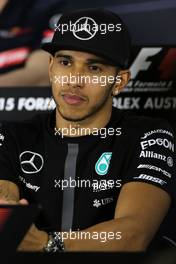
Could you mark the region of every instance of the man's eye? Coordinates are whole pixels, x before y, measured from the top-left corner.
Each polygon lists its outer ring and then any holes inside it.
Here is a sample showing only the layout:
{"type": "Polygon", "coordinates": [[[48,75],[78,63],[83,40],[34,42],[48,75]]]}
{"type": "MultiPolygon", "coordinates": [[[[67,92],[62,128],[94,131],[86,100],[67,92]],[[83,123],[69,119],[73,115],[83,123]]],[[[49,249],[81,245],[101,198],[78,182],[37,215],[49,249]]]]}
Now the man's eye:
{"type": "Polygon", "coordinates": [[[94,65],[90,65],[92,66],[89,66],[89,69],[92,71],[97,72],[101,72],[103,70],[98,66],[94,65]]]}
{"type": "Polygon", "coordinates": [[[58,62],[62,65],[66,66],[70,66],[71,64],[71,62],[67,60],[61,60],[58,62]]]}

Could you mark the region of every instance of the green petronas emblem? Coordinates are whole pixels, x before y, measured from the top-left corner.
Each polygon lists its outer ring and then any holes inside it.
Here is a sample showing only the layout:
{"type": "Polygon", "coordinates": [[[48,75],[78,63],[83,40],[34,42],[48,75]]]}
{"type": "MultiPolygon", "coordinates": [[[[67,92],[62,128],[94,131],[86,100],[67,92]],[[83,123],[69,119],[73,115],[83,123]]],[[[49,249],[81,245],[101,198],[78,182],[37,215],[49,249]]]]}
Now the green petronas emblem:
{"type": "Polygon", "coordinates": [[[107,174],[109,166],[110,161],[112,154],[112,152],[104,152],[100,157],[96,163],[95,165],[95,169],[96,173],[100,175],[104,175],[107,174]]]}

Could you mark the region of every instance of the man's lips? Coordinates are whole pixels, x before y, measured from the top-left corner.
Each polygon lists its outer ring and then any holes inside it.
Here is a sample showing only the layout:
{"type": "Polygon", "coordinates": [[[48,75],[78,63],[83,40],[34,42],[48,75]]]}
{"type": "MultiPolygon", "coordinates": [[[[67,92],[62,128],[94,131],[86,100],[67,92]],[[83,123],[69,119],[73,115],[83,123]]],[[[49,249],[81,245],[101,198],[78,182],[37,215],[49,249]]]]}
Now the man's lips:
{"type": "Polygon", "coordinates": [[[71,105],[78,104],[79,104],[83,102],[84,101],[86,100],[82,97],[77,95],[66,94],[62,94],[64,101],[68,104],[73,104],[71,105]]]}

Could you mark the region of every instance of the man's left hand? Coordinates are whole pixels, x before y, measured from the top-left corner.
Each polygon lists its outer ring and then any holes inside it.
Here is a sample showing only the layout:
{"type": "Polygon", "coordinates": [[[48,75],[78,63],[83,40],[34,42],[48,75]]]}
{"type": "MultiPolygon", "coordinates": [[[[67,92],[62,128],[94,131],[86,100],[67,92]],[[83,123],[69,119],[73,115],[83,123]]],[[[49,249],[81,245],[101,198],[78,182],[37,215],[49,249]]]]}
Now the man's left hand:
{"type": "Polygon", "coordinates": [[[19,251],[43,251],[43,247],[46,246],[46,245],[48,241],[48,234],[46,232],[38,230],[34,224],[33,224],[26,235],[25,236],[20,244],[17,249],[19,251]]]}

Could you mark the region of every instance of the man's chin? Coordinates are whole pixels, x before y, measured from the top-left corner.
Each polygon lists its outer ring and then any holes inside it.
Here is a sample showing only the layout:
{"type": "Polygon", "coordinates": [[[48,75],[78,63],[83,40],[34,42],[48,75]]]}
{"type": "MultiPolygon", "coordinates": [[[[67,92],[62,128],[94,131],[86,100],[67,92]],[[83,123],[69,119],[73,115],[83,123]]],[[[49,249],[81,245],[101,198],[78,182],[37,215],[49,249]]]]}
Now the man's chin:
{"type": "Polygon", "coordinates": [[[69,116],[63,115],[62,116],[63,118],[68,121],[73,122],[78,122],[82,121],[86,119],[86,116],[82,116],[80,117],[71,115],[73,116],[71,116],[67,115],[69,116]]]}
{"type": "Polygon", "coordinates": [[[63,119],[64,119],[71,122],[76,122],[84,120],[87,116],[88,115],[83,115],[71,113],[65,113],[67,112],[63,113],[63,112],[59,110],[59,112],[63,119]]]}
{"type": "Polygon", "coordinates": [[[105,104],[100,104],[98,107],[96,104],[96,106],[89,109],[88,108],[85,110],[86,109],[78,110],[79,109],[71,110],[69,112],[68,107],[66,110],[63,106],[63,109],[61,106],[57,107],[58,112],[59,112],[63,119],[64,119],[70,122],[80,122],[85,120],[91,117],[97,113],[103,106],[105,104]]]}

